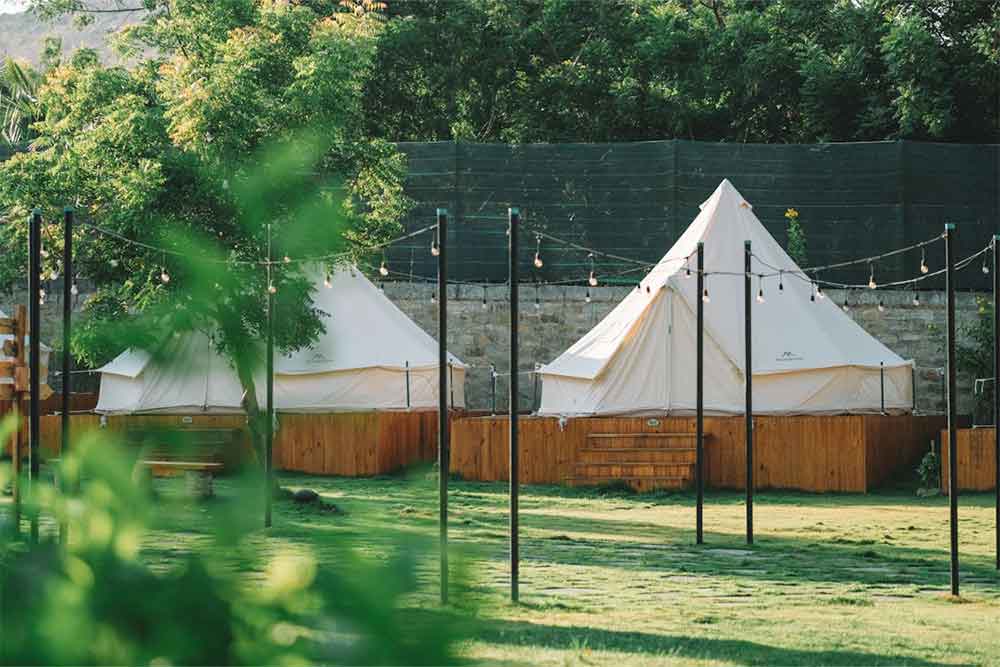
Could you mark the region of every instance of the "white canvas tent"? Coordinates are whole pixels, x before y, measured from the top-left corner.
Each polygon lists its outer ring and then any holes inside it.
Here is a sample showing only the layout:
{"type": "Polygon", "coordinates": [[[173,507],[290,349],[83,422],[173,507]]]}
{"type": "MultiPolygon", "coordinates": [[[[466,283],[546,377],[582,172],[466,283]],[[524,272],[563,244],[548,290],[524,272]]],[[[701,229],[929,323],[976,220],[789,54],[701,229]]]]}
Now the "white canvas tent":
{"type": "Polygon", "coordinates": [[[710,299],[705,305],[704,327],[705,409],[707,414],[738,414],[744,412],[744,240],[751,240],[754,257],[750,271],[755,274],[785,272],[780,292],[778,276],[763,280],[764,303],[752,302],[753,412],[764,414],[809,414],[876,413],[881,411],[882,363],[886,411],[908,412],[912,405],[912,361],[905,361],[863,330],[829,298],[811,299],[813,286],[755,216],[752,207],[726,179],[701,206],[700,213],[667,254],[622,302],[587,334],[540,371],[543,382],[539,414],[560,416],[660,413],[691,414],[696,409],[696,272],[687,277],[687,257],[694,270],[697,241],[704,241],[706,283],[710,299]],[[728,272],[736,275],[709,275],[713,272],[728,272]]]}
{"type": "MultiPolygon", "coordinates": [[[[40,361],[42,382],[46,382],[50,357],[51,353],[51,348],[43,343],[40,344],[40,361]]],[[[0,361],[14,361],[10,358],[5,356],[2,351],[3,342],[14,338],[14,336],[9,334],[2,334],[0,337],[0,361]]],[[[26,355],[26,362],[30,360],[28,358],[30,349],[30,333],[25,337],[26,355]]],[[[13,384],[15,380],[11,377],[0,377],[0,384],[13,384]]],[[[0,309],[0,318],[6,318],[9,316],[0,309]]]]}
{"type": "MultiPolygon", "coordinates": [[[[333,273],[330,289],[324,286],[322,272],[315,271],[316,289],[313,296],[315,306],[324,313],[325,332],[315,344],[275,360],[275,409],[287,412],[325,412],[378,410],[437,409],[438,383],[438,343],[403,313],[360,272],[344,268],[333,273]]],[[[203,333],[188,333],[170,342],[163,354],[164,363],[154,362],[146,351],[128,350],[101,369],[101,385],[97,412],[109,414],[148,413],[241,413],[242,388],[229,362],[215,352],[211,339],[203,333]]],[[[454,407],[464,407],[465,364],[451,355],[454,407]]],[[[266,393],[263,368],[255,379],[261,405],[266,393]]]]}

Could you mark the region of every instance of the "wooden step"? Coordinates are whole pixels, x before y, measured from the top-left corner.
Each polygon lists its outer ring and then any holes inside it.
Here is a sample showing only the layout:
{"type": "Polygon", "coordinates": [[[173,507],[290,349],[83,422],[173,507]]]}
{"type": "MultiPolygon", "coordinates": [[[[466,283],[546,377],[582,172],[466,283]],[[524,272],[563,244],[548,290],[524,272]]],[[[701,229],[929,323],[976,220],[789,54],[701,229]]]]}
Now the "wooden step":
{"type": "Polygon", "coordinates": [[[649,477],[693,477],[693,466],[687,463],[675,464],[665,464],[636,462],[616,463],[578,463],[574,466],[573,473],[575,477],[584,478],[626,478],[649,477]]]}
{"type": "Polygon", "coordinates": [[[647,492],[657,490],[681,490],[689,487],[693,480],[689,477],[671,477],[634,477],[630,478],[616,477],[570,477],[566,478],[567,485],[576,487],[595,486],[617,482],[622,482],[638,492],[647,492]]]}
{"type": "Polygon", "coordinates": [[[664,464],[679,463],[687,463],[694,464],[696,460],[696,449],[687,447],[681,448],[655,448],[651,447],[635,448],[610,448],[603,447],[599,448],[584,448],[579,450],[578,463],[606,463],[617,462],[660,463],[664,464]]]}
{"type": "Polygon", "coordinates": [[[693,448],[696,443],[696,434],[692,433],[592,433],[587,435],[587,448],[608,448],[625,449],[648,448],[673,449],[684,449],[693,448]]]}

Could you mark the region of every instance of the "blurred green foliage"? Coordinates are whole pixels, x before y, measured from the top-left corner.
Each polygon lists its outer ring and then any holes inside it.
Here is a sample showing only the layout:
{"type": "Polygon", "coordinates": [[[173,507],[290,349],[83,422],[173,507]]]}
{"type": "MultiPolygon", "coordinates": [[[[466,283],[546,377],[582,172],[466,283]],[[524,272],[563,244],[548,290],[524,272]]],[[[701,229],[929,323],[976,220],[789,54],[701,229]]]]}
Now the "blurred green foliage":
{"type": "MultiPolygon", "coordinates": [[[[26,516],[36,512],[68,526],[69,541],[62,546],[43,528],[43,542],[34,545],[17,534],[0,544],[0,664],[256,664],[301,665],[319,662],[331,664],[448,664],[456,661],[456,642],[468,635],[470,625],[454,616],[416,608],[411,596],[420,589],[416,566],[429,541],[396,542],[394,552],[377,560],[357,556],[346,541],[339,545],[335,562],[318,562],[313,554],[297,550],[265,555],[253,546],[251,525],[259,525],[262,485],[254,476],[229,482],[230,496],[212,501],[217,525],[203,547],[155,571],[142,561],[142,545],[166,497],[151,500],[149,488],[133,480],[134,456],[101,433],[81,437],[56,468],[63,487],[80,493],[65,494],[51,484],[37,482],[23,500],[26,516]],[[244,567],[233,567],[229,558],[235,552],[242,553],[244,567]],[[262,562],[255,568],[246,568],[246,559],[262,562]]],[[[0,486],[9,481],[9,465],[0,471],[0,486]]],[[[181,507],[189,513],[198,511],[186,499],[181,507]]],[[[0,428],[1,442],[13,424],[0,428]]]]}

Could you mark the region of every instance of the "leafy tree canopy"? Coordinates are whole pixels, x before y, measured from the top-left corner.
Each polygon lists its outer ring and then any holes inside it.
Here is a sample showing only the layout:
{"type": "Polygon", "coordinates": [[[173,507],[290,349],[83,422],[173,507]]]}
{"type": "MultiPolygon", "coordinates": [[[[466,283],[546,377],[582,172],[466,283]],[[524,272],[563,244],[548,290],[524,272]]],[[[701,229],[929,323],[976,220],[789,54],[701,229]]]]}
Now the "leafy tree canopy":
{"type": "Polygon", "coordinates": [[[367,81],[364,102],[366,122],[374,135],[393,140],[455,139],[512,142],[644,140],[671,138],[749,142],[798,142],[909,139],[986,142],[999,140],[1000,1],[994,0],[610,0],[592,3],[575,0],[396,0],[388,3],[388,24],[380,37],[376,59],[379,76],[367,81]]]}

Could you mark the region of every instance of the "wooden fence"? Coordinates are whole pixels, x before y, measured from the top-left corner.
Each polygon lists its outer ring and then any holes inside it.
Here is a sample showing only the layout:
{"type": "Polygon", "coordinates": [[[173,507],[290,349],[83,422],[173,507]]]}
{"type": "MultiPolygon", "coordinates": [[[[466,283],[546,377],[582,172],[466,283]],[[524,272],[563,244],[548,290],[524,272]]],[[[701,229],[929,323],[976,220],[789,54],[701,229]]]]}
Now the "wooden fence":
{"type": "MultiPolygon", "coordinates": [[[[958,463],[958,485],[960,491],[982,491],[993,490],[996,486],[996,464],[995,429],[991,427],[981,427],[983,428],[957,429],[958,463]]],[[[948,445],[948,430],[941,431],[941,464],[942,471],[941,488],[944,493],[948,493],[950,468],[948,445]]]]}
{"type": "MultiPolygon", "coordinates": [[[[328,475],[363,476],[389,473],[414,463],[434,461],[437,451],[437,413],[432,411],[418,412],[387,412],[313,414],[279,414],[279,425],[274,444],[274,463],[276,469],[328,475]]],[[[206,428],[240,429],[243,433],[242,446],[248,458],[254,456],[245,415],[132,415],[106,417],[105,429],[114,434],[138,428],[175,428],[179,430],[206,428]]],[[[41,448],[44,457],[57,457],[62,447],[61,416],[43,416],[41,420],[41,448]]],[[[74,434],[101,429],[101,417],[95,414],[76,414],[71,416],[71,426],[74,434]]]]}
{"type": "MultiPolygon", "coordinates": [[[[755,488],[795,489],[818,492],[865,492],[887,481],[892,475],[915,468],[944,423],[944,417],[861,415],[833,416],[762,416],[755,418],[755,488]]],[[[561,428],[557,418],[529,417],[521,418],[520,445],[521,482],[528,484],[558,484],[566,480],[589,433],[623,434],[644,432],[675,433],[695,432],[693,417],[674,417],[651,420],[637,417],[569,419],[561,428]]],[[[493,481],[508,479],[509,428],[506,416],[456,419],[452,433],[452,470],[467,479],[493,481]]],[[[745,483],[745,427],[743,417],[706,417],[706,483],[717,488],[743,488],[745,483]]]]}

